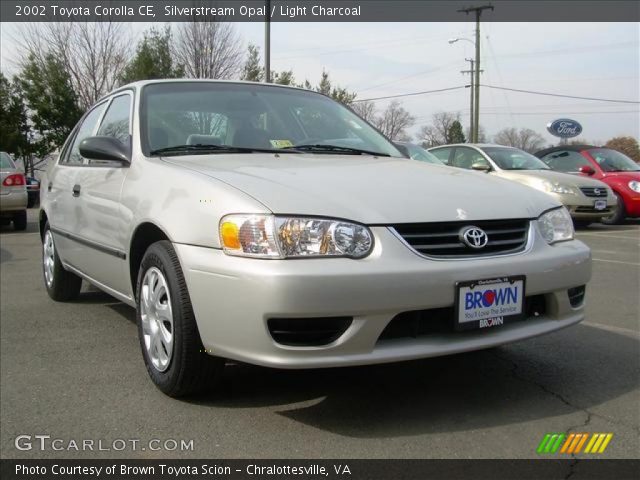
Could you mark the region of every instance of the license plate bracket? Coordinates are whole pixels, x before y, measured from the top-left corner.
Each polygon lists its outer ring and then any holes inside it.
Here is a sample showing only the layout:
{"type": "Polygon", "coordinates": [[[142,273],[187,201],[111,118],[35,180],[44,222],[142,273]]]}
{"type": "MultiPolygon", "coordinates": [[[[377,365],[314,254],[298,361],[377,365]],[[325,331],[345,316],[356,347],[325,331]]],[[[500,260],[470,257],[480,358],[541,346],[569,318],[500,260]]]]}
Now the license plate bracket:
{"type": "Polygon", "coordinates": [[[526,279],[524,275],[497,277],[487,279],[457,282],[455,286],[454,325],[456,331],[480,329],[500,326],[504,324],[523,319],[525,315],[524,306],[526,279]]]}

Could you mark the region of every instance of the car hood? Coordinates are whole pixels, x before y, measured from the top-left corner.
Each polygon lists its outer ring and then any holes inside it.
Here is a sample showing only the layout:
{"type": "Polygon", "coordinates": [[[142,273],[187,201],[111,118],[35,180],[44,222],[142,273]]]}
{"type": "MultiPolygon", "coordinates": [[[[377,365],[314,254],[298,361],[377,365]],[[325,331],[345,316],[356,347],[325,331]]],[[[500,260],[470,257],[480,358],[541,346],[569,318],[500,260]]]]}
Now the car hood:
{"type": "Polygon", "coordinates": [[[602,178],[622,180],[623,181],[640,181],[640,171],[628,171],[626,172],[605,172],[602,178]]]}
{"type": "Polygon", "coordinates": [[[574,175],[566,173],[549,170],[519,170],[513,171],[503,170],[498,173],[501,177],[516,181],[534,187],[540,187],[543,181],[570,186],[575,188],[584,187],[598,187],[603,188],[607,186],[601,181],[586,177],[574,175]]]}
{"type": "Polygon", "coordinates": [[[165,161],[206,175],[233,186],[259,201],[274,213],[323,216],[344,218],[368,224],[379,224],[511,218],[535,218],[545,210],[561,205],[549,196],[518,184],[483,174],[399,158],[341,155],[283,154],[227,154],[164,157],[165,161]]]}

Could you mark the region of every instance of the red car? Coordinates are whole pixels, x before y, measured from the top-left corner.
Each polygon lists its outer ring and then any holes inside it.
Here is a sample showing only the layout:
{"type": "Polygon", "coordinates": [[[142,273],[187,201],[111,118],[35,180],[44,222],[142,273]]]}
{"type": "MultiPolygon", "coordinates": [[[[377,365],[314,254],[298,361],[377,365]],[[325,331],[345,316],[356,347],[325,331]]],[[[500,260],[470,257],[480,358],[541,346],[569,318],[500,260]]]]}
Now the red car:
{"type": "Polygon", "coordinates": [[[613,215],[604,219],[602,223],[613,224],[620,223],[627,217],[640,217],[640,165],[618,151],[609,148],[584,145],[567,145],[554,147],[539,151],[535,154],[553,170],[590,176],[607,184],[616,194],[618,201],[617,207],[613,215]]]}

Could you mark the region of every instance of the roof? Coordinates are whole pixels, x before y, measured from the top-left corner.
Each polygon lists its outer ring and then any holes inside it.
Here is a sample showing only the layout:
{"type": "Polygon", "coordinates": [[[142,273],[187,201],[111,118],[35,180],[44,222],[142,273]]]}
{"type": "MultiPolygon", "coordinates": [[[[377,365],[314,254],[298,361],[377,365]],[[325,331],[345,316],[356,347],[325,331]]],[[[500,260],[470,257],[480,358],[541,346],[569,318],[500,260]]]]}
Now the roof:
{"type": "Polygon", "coordinates": [[[97,102],[115,93],[123,90],[142,87],[150,84],[165,83],[218,83],[258,85],[263,86],[269,86],[279,88],[286,88],[300,90],[315,93],[322,94],[316,91],[290,85],[283,85],[274,83],[258,82],[238,80],[205,79],[204,79],[177,78],[173,79],[156,79],[136,81],[119,87],[106,94],[97,101],[97,102]]]}
{"type": "Polygon", "coordinates": [[[563,145],[552,147],[545,149],[539,151],[534,154],[536,156],[541,157],[553,152],[565,150],[579,152],[590,149],[595,148],[601,148],[596,146],[584,144],[578,145],[563,145]]]}

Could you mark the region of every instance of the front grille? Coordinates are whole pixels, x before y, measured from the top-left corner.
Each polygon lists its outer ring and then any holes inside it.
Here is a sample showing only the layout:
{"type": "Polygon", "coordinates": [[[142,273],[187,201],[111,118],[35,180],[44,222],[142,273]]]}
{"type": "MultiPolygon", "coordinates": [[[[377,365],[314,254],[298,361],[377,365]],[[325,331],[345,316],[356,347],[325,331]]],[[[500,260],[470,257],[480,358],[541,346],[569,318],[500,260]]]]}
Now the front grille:
{"type": "Polygon", "coordinates": [[[454,222],[407,224],[391,225],[396,233],[401,236],[408,245],[417,252],[426,256],[438,258],[454,258],[477,257],[515,253],[524,250],[527,242],[529,223],[529,219],[514,219],[512,220],[491,220],[467,222],[454,222]],[[472,226],[480,228],[487,234],[488,242],[485,247],[478,249],[471,248],[461,240],[461,233],[467,228],[472,226]]]}
{"type": "MultiPolygon", "coordinates": [[[[454,315],[454,307],[441,308],[425,310],[404,312],[397,315],[389,322],[379,337],[378,342],[395,339],[412,338],[418,338],[430,335],[439,334],[455,334],[454,315]]],[[[533,295],[525,298],[524,304],[525,320],[534,317],[540,316],[546,314],[546,300],[545,295],[533,295]]]]}
{"type": "Polygon", "coordinates": [[[272,318],[267,321],[268,329],[270,334],[275,341],[280,344],[290,346],[305,346],[307,347],[327,345],[336,340],[345,332],[352,322],[352,317],[317,317],[315,318],[272,318]]]}
{"type": "Polygon", "coordinates": [[[584,195],[588,197],[603,198],[607,197],[607,189],[603,187],[580,187],[580,189],[583,193],[584,195]]]}

